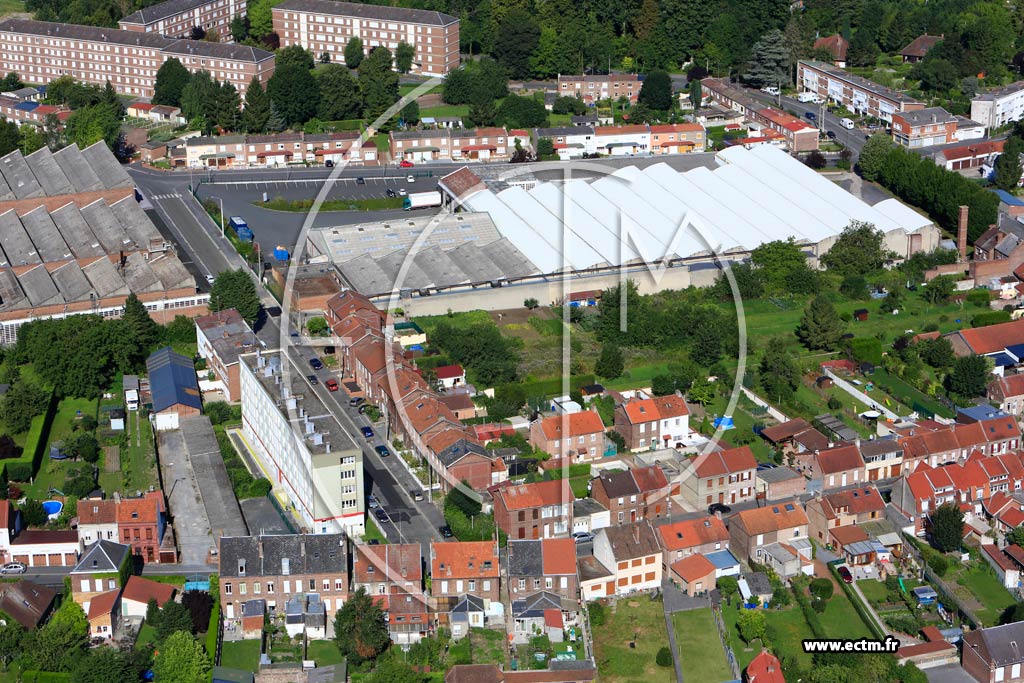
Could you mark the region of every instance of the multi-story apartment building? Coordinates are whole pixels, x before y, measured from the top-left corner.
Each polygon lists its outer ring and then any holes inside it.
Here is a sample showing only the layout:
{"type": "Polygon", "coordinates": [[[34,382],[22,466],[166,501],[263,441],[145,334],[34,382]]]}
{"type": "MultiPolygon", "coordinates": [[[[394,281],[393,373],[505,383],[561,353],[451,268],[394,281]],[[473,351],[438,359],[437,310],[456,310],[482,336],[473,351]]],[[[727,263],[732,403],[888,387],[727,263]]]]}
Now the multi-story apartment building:
{"type": "Polygon", "coordinates": [[[595,460],[603,456],[605,451],[604,434],[604,425],[599,415],[595,411],[585,410],[575,413],[548,416],[534,421],[530,427],[530,443],[535,447],[557,458],[566,457],[570,458],[575,462],[581,462],[595,460]]]}
{"type": "Polygon", "coordinates": [[[149,98],[153,96],[156,74],[161,65],[170,58],[176,58],[191,72],[207,71],[215,80],[231,83],[242,97],[254,76],[265,86],[274,71],[274,54],[247,46],[168,38],[154,34],[108,28],[44,22],[17,18],[8,18],[0,22],[0,71],[17,73],[24,81],[44,84],[66,74],[86,83],[102,85],[109,81],[118,93],[149,98]]]}
{"type": "Polygon", "coordinates": [[[307,383],[305,371],[278,353],[258,352],[240,357],[243,435],[266,476],[287,499],[306,530],[313,533],[335,533],[344,531],[355,537],[364,534],[365,505],[362,452],[336,418],[307,383]]]}
{"type": "Polygon", "coordinates": [[[806,505],[806,512],[809,522],[809,532],[812,538],[820,544],[833,544],[830,533],[834,529],[866,522],[884,517],[885,503],[877,489],[873,486],[844,490],[814,497],[806,505]]]}
{"type": "Polygon", "coordinates": [[[429,599],[423,589],[423,566],[421,548],[418,543],[409,544],[355,545],[353,552],[353,589],[363,589],[371,595],[385,613],[392,641],[398,644],[409,644],[417,642],[431,630],[429,599]]]}
{"type": "Polygon", "coordinates": [[[535,150],[540,139],[551,139],[556,155],[562,160],[574,158],[580,158],[587,155],[596,153],[597,147],[595,132],[595,128],[588,125],[555,128],[538,128],[534,130],[533,146],[535,150]]]}
{"type": "Polygon", "coordinates": [[[1019,120],[1024,116],[1024,81],[1017,81],[1011,84],[980,93],[971,100],[971,106],[970,119],[984,125],[990,129],[994,129],[1019,120]]]}
{"type": "Polygon", "coordinates": [[[564,479],[513,485],[506,481],[490,489],[493,497],[494,517],[496,525],[506,533],[510,539],[530,539],[549,538],[569,534],[572,528],[572,505],[574,497],[568,482],[564,479]]]}
{"type": "Polygon", "coordinates": [[[645,519],[658,519],[668,514],[669,494],[669,482],[660,467],[654,465],[646,467],[634,468],[623,470],[605,470],[597,478],[593,479],[591,497],[610,511],[610,523],[614,525],[630,524],[645,519]]]}
{"type": "Polygon", "coordinates": [[[286,0],[272,9],[273,31],[280,37],[281,47],[300,45],[316,55],[328,54],[332,62],[344,63],[344,47],[352,37],[360,38],[367,54],[378,46],[387,47],[393,54],[400,41],[412,45],[415,49],[411,73],[432,76],[442,76],[459,67],[459,19],[439,12],[324,0],[286,0]]]}
{"type": "Polygon", "coordinates": [[[592,105],[601,100],[611,100],[616,101],[623,96],[629,100],[630,105],[635,105],[642,84],[637,74],[610,74],[608,75],[558,75],[557,91],[559,96],[568,96],[581,98],[587,105],[592,105]]]}
{"type": "Polygon", "coordinates": [[[958,118],[941,107],[930,107],[922,109],[892,114],[892,138],[898,144],[905,147],[914,148],[949,144],[956,141],[956,135],[958,124],[958,118]]]}
{"type": "Polygon", "coordinates": [[[239,355],[252,352],[257,341],[254,334],[236,309],[232,308],[195,319],[198,355],[207,360],[207,369],[215,374],[223,387],[223,392],[228,402],[241,401],[240,372],[239,355]]]}
{"type": "Polygon", "coordinates": [[[748,120],[779,134],[792,151],[809,151],[818,149],[819,130],[813,126],[776,108],[768,107],[725,79],[719,78],[705,78],[701,82],[703,90],[712,101],[722,106],[739,112],[748,120]]]}
{"type": "Polygon", "coordinates": [[[707,506],[713,504],[732,504],[753,500],[755,496],[754,478],[757,462],[751,450],[746,445],[736,448],[702,454],[685,462],[681,475],[681,493],[688,502],[697,507],[707,506]]]}
{"type": "Polygon", "coordinates": [[[556,539],[530,540],[512,540],[508,541],[506,567],[508,592],[511,599],[522,598],[541,591],[552,593],[569,600],[575,600],[578,595],[578,584],[575,542],[569,538],[556,539]]]}
{"type": "Polygon", "coordinates": [[[485,600],[485,610],[489,611],[488,603],[500,601],[500,565],[497,544],[491,540],[478,542],[448,542],[431,544],[431,595],[438,600],[438,612],[446,611],[452,607],[459,598],[468,594],[485,600]],[[442,601],[447,604],[447,609],[441,606],[442,601]]]}
{"type": "Polygon", "coordinates": [[[865,114],[889,122],[893,121],[893,114],[923,109],[923,103],[901,93],[845,71],[830,64],[811,60],[799,60],[797,66],[797,87],[802,91],[809,91],[839,104],[859,114],[865,114]]]}
{"type": "Polygon", "coordinates": [[[357,133],[344,131],[319,134],[308,134],[301,132],[264,135],[229,135],[191,138],[185,142],[186,164],[190,167],[210,167],[219,168],[250,167],[267,168],[298,162],[317,164],[346,162],[356,164],[377,160],[376,146],[370,141],[362,142],[357,133]]]}
{"type": "Polygon", "coordinates": [[[222,537],[219,543],[220,601],[225,619],[237,619],[242,617],[242,604],[251,599],[264,599],[269,612],[283,613],[285,605],[293,596],[318,595],[325,607],[329,623],[333,622],[331,617],[344,603],[349,596],[348,543],[346,536],[341,533],[311,535],[305,534],[222,537]]]}
{"type": "Polygon", "coordinates": [[[510,157],[510,147],[509,132],[504,128],[491,127],[475,129],[444,128],[399,132],[392,131],[389,135],[389,142],[393,157],[397,159],[415,162],[426,161],[482,161],[506,159],[510,157]]]}
{"type": "Polygon", "coordinates": [[[119,20],[119,28],[130,31],[153,33],[172,38],[190,38],[195,27],[207,35],[214,31],[221,42],[232,42],[230,26],[234,17],[246,15],[247,0],[166,0],[143,8],[119,20]]]}

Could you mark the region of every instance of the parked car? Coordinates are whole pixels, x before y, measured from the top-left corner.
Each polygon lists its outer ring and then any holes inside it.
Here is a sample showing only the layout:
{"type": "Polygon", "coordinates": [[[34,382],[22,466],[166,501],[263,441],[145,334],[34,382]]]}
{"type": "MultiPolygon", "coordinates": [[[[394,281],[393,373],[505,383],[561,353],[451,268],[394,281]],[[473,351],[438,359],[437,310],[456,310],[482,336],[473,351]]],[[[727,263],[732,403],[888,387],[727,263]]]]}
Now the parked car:
{"type": "Polygon", "coordinates": [[[594,540],[594,535],[589,532],[581,532],[574,532],[572,536],[576,544],[591,542],[594,540]]]}
{"type": "Polygon", "coordinates": [[[322,362],[319,358],[313,357],[315,358],[311,358],[309,362],[311,367],[315,370],[320,370],[324,367],[322,362]]]}
{"type": "Polygon", "coordinates": [[[398,195],[403,197],[407,195],[407,190],[404,188],[400,188],[398,191],[398,195]]]}
{"type": "Polygon", "coordinates": [[[817,119],[817,115],[813,112],[809,111],[805,113],[805,117],[809,120],[813,121],[817,119]]]}
{"type": "Polygon", "coordinates": [[[334,166],[334,161],[329,159],[325,161],[325,167],[328,168],[333,168],[334,166]]]}
{"type": "Polygon", "coordinates": [[[836,138],[836,133],[833,131],[828,131],[827,130],[826,135],[830,140],[835,140],[836,138]]]}
{"type": "Polygon", "coordinates": [[[414,501],[418,502],[423,501],[424,497],[422,491],[417,489],[415,489],[410,491],[410,495],[414,501]]]}
{"type": "Polygon", "coordinates": [[[439,531],[443,538],[452,538],[454,535],[449,525],[440,526],[439,531]]]}
{"type": "Polygon", "coordinates": [[[848,584],[853,584],[853,577],[849,569],[844,566],[838,567],[838,572],[843,581],[848,584]]]}
{"type": "Polygon", "coordinates": [[[361,434],[367,439],[371,439],[375,436],[373,430],[369,427],[364,426],[360,428],[361,434]]]}
{"type": "Polygon", "coordinates": [[[731,507],[720,503],[714,503],[708,507],[708,515],[714,515],[717,513],[726,514],[731,512],[731,507]]]}
{"type": "Polygon", "coordinates": [[[397,196],[395,191],[391,188],[387,188],[386,191],[386,196],[389,198],[393,198],[397,196]]]}
{"type": "Polygon", "coordinates": [[[379,503],[373,494],[368,496],[367,503],[368,506],[371,510],[379,508],[379,503]]]}
{"type": "Polygon", "coordinates": [[[408,160],[404,160],[398,165],[402,168],[410,168],[414,166],[414,163],[408,160]]]}
{"type": "Polygon", "coordinates": [[[355,397],[349,400],[349,406],[354,407],[361,404],[366,400],[362,397],[355,397]]]}
{"type": "Polygon", "coordinates": [[[415,177],[412,175],[408,175],[406,179],[407,183],[414,183],[415,181],[415,177]]]}
{"type": "Polygon", "coordinates": [[[357,177],[355,182],[359,185],[365,185],[365,179],[362,177],[357,177]]]}
{"type": "Polygon", "coordinates": [[[206,275],[206,278],[205,278],[208,283],[213,284],[215,281],[215,277],[212,275],[206,275]]]}
{"type": "Polygon", "coordinates": [[[378,507],[378,508],[374,510],[374,515],[376,519],[382,522],[388,522],[388,515],[383,509],[378,507]]]}
{"type": "Polygon", "coordinates": [[[0,567],[0,574],[4,575],[15,574],[24,574],[27,566],[20,562],[11,562],[0,567]]]}
{"type": "Polygon", "coordinates": [[[325,383],[326,388],[331,392],[335,392],[338,391],[339,387],[337,380],[333,379],[328,379],[325,383]]]}
{"type": "Polygon", "coordinates": [[[382,445],[377,445],[374,450],[382,458],[390,456],[390,451],[386,446],[382,445]]]}
{"type": "Polygon", "coordinates": [[[365,414],[366,410],[370,407],[370,404],[366,403],[364,403],[359,406],[357,413],[361,415],[365,414]]]}
{"type": "Polygon", "coordinates": [[[779,96],[780,92],[779,88],[774,86],[768,86],[761,88],[761,92],[774,96],[779,96]]]}
{"type": "Polygon", "coordinates": [[[314,375],[309,375],[307,378],[309,381],[311,385],[318,385],[319,383],[318,378],[314,375]]]}

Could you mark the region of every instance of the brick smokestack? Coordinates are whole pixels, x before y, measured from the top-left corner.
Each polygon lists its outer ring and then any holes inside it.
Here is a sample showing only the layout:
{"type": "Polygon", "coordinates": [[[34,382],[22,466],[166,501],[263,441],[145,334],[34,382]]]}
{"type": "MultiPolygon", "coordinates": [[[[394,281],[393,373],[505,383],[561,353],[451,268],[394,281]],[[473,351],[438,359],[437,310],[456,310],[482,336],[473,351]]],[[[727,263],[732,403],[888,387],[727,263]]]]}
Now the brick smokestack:
{"type": "Polygon", "coordinates": [[[969,207],[965,205],[959,206],[957,229],[957,234],[959,258],[961,262],[966,262],[967,258],[968,215],[969,207]]]}

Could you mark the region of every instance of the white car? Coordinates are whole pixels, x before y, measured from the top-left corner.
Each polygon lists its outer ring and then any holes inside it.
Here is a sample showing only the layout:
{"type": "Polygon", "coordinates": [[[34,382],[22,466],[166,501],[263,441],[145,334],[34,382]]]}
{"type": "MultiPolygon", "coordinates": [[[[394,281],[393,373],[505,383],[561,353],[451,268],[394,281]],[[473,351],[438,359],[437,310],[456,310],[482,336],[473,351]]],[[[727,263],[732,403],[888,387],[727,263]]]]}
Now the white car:
{"type": "Polygon", "coordinates": [[[212,275],[206,275],[206,279],[208,283],[213,284],[215,281],[215,277],[212,275]]]}
{"type": "Polygon", "coordinates": [[[780,92],[779,88],[772,86],[766,86],[761,89],[761,92],[774,96],[779,96],[780,92]]]}
{"type": "Polygon", "coordinates": [[[400,188],[398,191],[398,195],[401,196],[406,196],[407,194],[407,192],[405,188],[400,188]]]}
{"type": "Polygon", "coordinates": [[[412,175],[408,175],[406,179],[407,183],[414,183],[415,181],[415,177],[412,175]]]}

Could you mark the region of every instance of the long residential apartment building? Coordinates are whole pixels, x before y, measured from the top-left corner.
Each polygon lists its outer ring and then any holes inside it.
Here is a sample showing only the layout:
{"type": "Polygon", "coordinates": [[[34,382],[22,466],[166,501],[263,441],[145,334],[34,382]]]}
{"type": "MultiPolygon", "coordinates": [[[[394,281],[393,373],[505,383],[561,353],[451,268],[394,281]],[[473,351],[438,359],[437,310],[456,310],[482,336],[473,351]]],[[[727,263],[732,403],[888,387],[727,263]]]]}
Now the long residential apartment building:
{"type": "Polygon", "coordinates": [[[201,29],[207,36],[212,31],[216,33],[221,42],[232,42],[230,27],[233,17],[246,15],[247,4],[246,0],[168,0],[143,8],[118,21],[119,28],[130,31],[152,33],[172,38],[190,38],[194,28],[201,29]]]}
{"type": "Polygon", "coordinates": [[[319,57],[326,52],[333,62],[344,62],[344,48],[352,37],[360,38],[367,54],[378,46],[385,46],[394,53],[400,41],[415,46],[411,73],[440,77],[459,67],[459,19],[439,12],[423,10],[322,0],[286,0],[272,9],[273,30],[280,38],[281,47],[300,45],[319,57]]]}
{"type": "Polygon", "coordinates": [[[175,57],[191,72],[207,71],[215,80],[231,83],[242,97],[254,75],[265,86],[274,71],[275,59],[271,52],[246,46],[168,38],[151,33],[12,18],[0,21],[0,71],[17,73],[26,82],[44,84],[67,74],[86,83],[102,85],[109,81],[118,93],[149,98],[153,96],[157,70],[166,61],[175,57]]]}
{"type": "Polygon", "coordinates": [[[794,116],[773,107],[767,107],[747,94],[724,78],[706,78],[701,81],[702,89],[712,101],[724,107],[740,112],[748,120],[760,126],[777,132],[782,136],[787,147],[794,152],[812,151],[818,149],[820,133],[818,129],[794,116]]]}
{"type": "Polygon", "coordinates": [[[627,98],[631,106],[636,104],[642,83],[637,74],[610,74],[606,75],[558,75],[558,96],[578,97],[586,104],[593,105],[602,100],[611,100],[616,101],[623,97],[627,98]]]}
{"type": "Polygon", "coordinates": [[[892,114],[922,109],[926,106],[921,102],[895,90],[888,88],[824,62],[809,60],[799,60],[797,67],[797,86],[799,90],[811,92],[824,99],[828,99],[860,114],[866,114],[890,122],[894,119],[892,114]]]}
{"type": "Polygon", "coordinates": [[[365,503],[362,451],[308,384],[305,373],[280,352],[257,353],[240,356],[243,436],[263,473],[273,485],[275,494],[294,510],[306,532],[319,534],[344,532],[352,536],[362,536],[364,532],[365,503]]]}
{"type": "Polygon", "coordinates": [[[993,89],[980,93],[971,100],[971,107],[970,118],[992,129],[1020,120],[1024,115],[1024,81],[1017,81],[1008,85],[993,89]]]}

